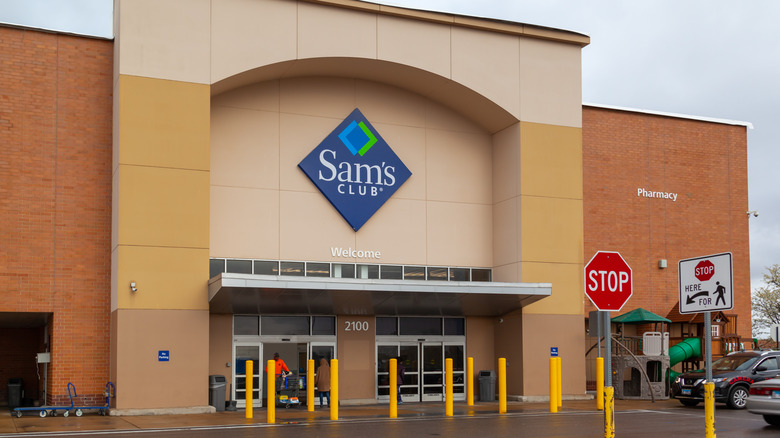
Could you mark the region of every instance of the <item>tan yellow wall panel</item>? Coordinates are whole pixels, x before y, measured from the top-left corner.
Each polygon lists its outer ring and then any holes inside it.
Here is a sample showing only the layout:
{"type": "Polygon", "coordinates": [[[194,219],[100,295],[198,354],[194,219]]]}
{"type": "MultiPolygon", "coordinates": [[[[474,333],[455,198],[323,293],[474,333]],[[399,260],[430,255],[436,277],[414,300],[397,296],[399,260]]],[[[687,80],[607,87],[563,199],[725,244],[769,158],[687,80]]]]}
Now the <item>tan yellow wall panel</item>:
{"type": "Polygon", "coordinates": [[[521,164],[520,160],[521,140],[521,131],[520,124],[518,123],[493,135],[493,146],[492,150],[493,158],[493,202],[497,203],[503,201],[516,197],[520,194],[520,173],[521,164]]]}
{"type": "Polygon", "coordinates": [[[377,55],[377,19],[376,14],[304,3],[298,3],[298,59],[318,57],[354,57],[375,59],[377,55]]]}
{"type": "Polygon", "coordinates": [[[481,266],[488,267],[493,266],[493,249],[492,245],[493,233],[493,223],[492,216],[493,210],[492,205],[440,202],[429,202],[427,210],[427,265],[462,266],[481,266]]]}
{"type": "Polygon", "coordinates": [[[248,188],[211,186],[210,210],[211,225],[209,252],[212,257],[279,259],[279,231],[280,225],[279,192],[275,190],[254,189],[248,188]]]}
{"type": "Polygon", "coordinates": [[[581,264],[523,262],[521,266],[522,273],[521,281],[528,283],[552,283],[552,295],[523,308],[525,314],[558,314],[583,315],[584,309],[584,300],[588,300],[584,294],[583,265],[581,264]]]}
{"type": "Polygon", "coordinates": [[[520,120],[525,121],[574,127],[582,127],[582,87],[581,50],[579,46],[528,38],[521,38],[520,43],[520,120]]]}
{"type": "Polygon", "coordinates": [[[117,304],[119,309],[178,309],[193,310],[208,309],[207,277],[208,273],[208,249],[135,246],[119,246],[117,256],[119,265],[117,276],[117,304]],[[130,282],[136,282],[137,292],[131,292],[130,282]]]}
{"type": "Polygon", "coordinates": [[[211,0],[116,0],[120,11],[118,24],[120,31],[117,40],[119,59],[119,73],[123,75],[132,75],[204,84],[210,84],[211,0]]]}
{"type": "Polygon", "coordinates": [[[128,164],[190,169],[209,170],[209,145],[210,91],[207,85],[122,75],[120,79],[119,113],[119,164],[128,164]]]}
{"type": "Polygon", "coordinates": [[[473,203],[492,204],[492,149],[490,137],[485,134],[477,134],[452,131],[436,130],[430,129],[427,133],[427,150],[426,171],[428,195],[428,200],[473,203]]]}
{"type": "MultiPolygon", "coordinates": [[[[229,382],[231,378],[233,370],[233,346],[232,342],[233,326],[233,315],[229,314],[209,314],[209,375],[224,375],[229,382]]],[[[231,400],[230,387],[230,383],[226,389],[226,400],[231,400]]]]}
{"type": "Polygon", "coordinates": [[[400,88],[373,81],[357,80],[355,83],[356,105],[370,121],[372,125],[384,124],[391,125],[400,125],[410,127],[425,127],[428,110],[428,100],[419,95],[400,88]]]}
{"type": "Polygon", "coordinates": [[[211,185],[271,189],[279,189],[279,113],[227,107],[213,107],[211,117],[211,150],[210,157],[211,185]]]}
{"type": "Polygon", "coordinates": [[[280,258],[287,260],[298,260],[327,261],[331,255],[330,248],[334,246],[355,248],[355,232],[330,203],[321,193],[282,191],[280,195],[280,218],[279,222],[280,258]]]}
{"type": "Polygon", "coordinates": [[[211,77],[212,83],[242,72],[261,66],[296,58],[297,2],[281,0],[246,1],[242,0],[221,0],[212,3],[211,20],[212,31],[211,52],[211,77]]]}
{"type": "Polygon", "coordinates": [[[523,369],[523,374],[528,377],[523,379],[523,395],[530,396],[542,396],[549,395],[549,360],[551,347],[558,347],[562,368],[562,395],[581,395],[585,393],[586,387],[585,371],[584,320],[583,315],[529,314],[523,313],[522,329],[517,333],[522,333],[523,369]]]}
{"type": "MultiPolygon", "coordinates": [[[[426,264],[427,247],[426,240],[426,202],[419,200],[412,200],[393,197],[385,203],[371,219],[356,234],[355,242],[357,249],[381,251],[381,259],[371,263],[426,264]]],[[[366,260],[352,259],[342,259],[348,261],[368,262],[366,260]]]]}
{"type": "Polygon", "coordinates": [[[478,92],[505,109],[519,119],[520,115],[520,53],[519,37],[464,28],[452,28],[452,79],[478,92]]]}
{"type": "Polygon", "coordinates": [[[447,78],[451,77],[451,58],[450,54],[451,28],[448,26],[409,20],[395,17],[378,16],[378,55],[379,59],[411,66],[435,73],[447,78]]]}
{"type": "Polygon", "coordinates": [[[117,310],[116,314],[117,324],[116,361],[117,377],[114,382],[117,388],[126,388],[117,391],[116,404],[117,409],[151,409],[208,406],[208,387],[209,357],[208,339],[209,335],[209,310],[117,310]],[[162,349],[170,352],[170,362],[158,362],[158,353],[162,349]]]}
{"type": "Polygon", "coordinates": [[[582,199],[582,133],[580,128],[575,128],[529,123],[521,123],[521,138],[522,144],[520,156],[521,173],[520,191],[523,195],[544,196],[577,199],[582,199]]]}
{"type": "Polygon", "coordinates": [[[138,245],[201,248],[208,248],[209,240],[209,172],[123,165],[118,172],[118,222],[118,245],[138,245]]]}
{"type": "MultiPolygon", "coordinates": [[[[520,310],[501,315],[502,322],[495,325],[495,335],[494,340],[496,360],[496,368],[498,358],[505,358],[507,362],[507,393],[513,395],[523,394],[522,390],[525,374],[525,359],[523,355],[524,351],[521,337],[524,333],[523,324],[523,316],[520,310]]],[[[539,337],[540,332],[533,331],[539,337]]],[[[533,377],[537,378],[538,374],[533,377]]]]}
{"type": "Polygon", "coordinates": [[[520,233],[519,198],[513,198],[502,202],[496,203],[493,207],[493,233],[491,237],[493,248],[493,262],[494,266],[500,266],[512,263],[517,263],[520,259],[520,233]]]}
{"type": "Polygon", "coordinates": [[[548,198],[531,196],[522,196],[520,202],[522,261],[582,264],[584,247],[583,240],[583,204],[581,199],[548,198]]]}

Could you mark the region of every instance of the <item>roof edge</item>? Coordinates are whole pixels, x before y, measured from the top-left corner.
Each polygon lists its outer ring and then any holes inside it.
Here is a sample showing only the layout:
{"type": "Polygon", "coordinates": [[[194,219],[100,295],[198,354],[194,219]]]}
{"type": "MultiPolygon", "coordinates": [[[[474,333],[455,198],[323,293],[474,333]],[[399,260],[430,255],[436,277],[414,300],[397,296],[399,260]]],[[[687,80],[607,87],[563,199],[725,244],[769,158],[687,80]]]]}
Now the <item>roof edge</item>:
{"type": "Polygon", "coordinates": [[[605,109],[621,111],[638,113],[669,117],[680,118],[715,123],[740,126],[744,126],[750,129],[754,129],[751,122],[739,121],[735,120],[697,116],[675,113],[633,108],[608,105],[596,104],[583,102],[582,106],[605,109]]]}

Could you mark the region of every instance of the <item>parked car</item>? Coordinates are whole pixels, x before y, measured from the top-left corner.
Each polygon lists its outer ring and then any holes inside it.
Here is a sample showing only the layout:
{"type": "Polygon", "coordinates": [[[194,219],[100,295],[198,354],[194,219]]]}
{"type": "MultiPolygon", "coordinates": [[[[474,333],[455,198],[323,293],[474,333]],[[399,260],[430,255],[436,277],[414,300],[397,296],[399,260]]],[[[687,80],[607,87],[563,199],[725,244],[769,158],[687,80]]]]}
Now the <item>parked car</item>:
{"type": "MultiPolygon", "coordinates": [[[[714,398],[716,402],[725,403],[732,409],[744,409],[748,398],[750,384],[780,376],[780,351],[746,351],[731,353],[713,362],[712,367],[712,374],[714,386],[714,398]]],[[[671,385],[671,396],[686,406],[694,406],[703,401],[704,397],[705,369],[680,374],[671,385]]]]}
{"type": "Polygon", "coordinates": [[[747,408],[749,412],[761,415],[768,424],[776,426],[780,426],[780,378],[776,378],[754,383],[749,388],[749,396],[747,400],[747,408]]]}

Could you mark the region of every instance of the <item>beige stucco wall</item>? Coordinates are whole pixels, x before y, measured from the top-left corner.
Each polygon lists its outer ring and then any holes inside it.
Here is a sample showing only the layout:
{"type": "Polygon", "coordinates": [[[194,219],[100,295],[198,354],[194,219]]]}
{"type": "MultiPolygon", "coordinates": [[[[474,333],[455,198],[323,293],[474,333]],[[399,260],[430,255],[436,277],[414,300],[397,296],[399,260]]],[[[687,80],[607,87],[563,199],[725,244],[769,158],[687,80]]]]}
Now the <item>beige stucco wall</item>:
{"type": "MultiPolygon", "coordinates": [[[[581,114],[580,48],[589,42],[583,35],[523,25],[407,10],[348,0],[168,0],[115,0],[114,207],[112,269],[112,307],[116,315],[164,312],[205,312],[209,256],[331,261],[329,246],[382,250],[384,263],[494,267],[495,281],[553,282],[553,296],[525,309],[529,315],[570,317],[581,311],[582,223],[580,140],[581,114]],[[296,167],[297,163],[354,108],[360,108],[414,174],[357,234],[353,231],[296,167]],[[136,281],[141,293],[130,293],[128,282],[136,281]]],[[[116,319],[112,360],[140,357],[146,347],[123,332],[134,327],[116,319]]],[[[208,318],[181,318],[182,330],[170,332],[184,345],[191,333],[208,333],[208,318]]],[[[169,407],[207,404],[206,389],[198,393],[173,395],[161,402],[169,407]]],[[[527,351],[510,362],[524,364],[512,372],[529,373],[540,368],[527,351]]],[[[133,373],[121,363],[112,363],[112,375],[133,382],[133,373]]],[[[209,367],[207,355],[189,380],[206,382],[209,367]]],[[[137,405],[136,395],[119,394],[118,407],[137,405]]],[[[156,368],[148,368],[153,378],[165,382],[156,368]]],[[[528,319],[518,317],[526,330],[528,319]]],[[[531,385],[519,391],[538,391],[531,385]]]]}
{"type": "Polygon", "coordinates": [[[295,78],[252,85],[215,97],[212,102],[211,151],[211,221],[210,256],[355,262],[362,260],[333,257],[330,247],[381,250],[383,263],[492,267],[492,160],[490,137],[482,129],[453,111],[413,93],[369,81],[325,78],[295,78]],[[359,108],[410,170],[413,175],[359,232],[354,232],[297,166],[354,108],[359,108]]]}

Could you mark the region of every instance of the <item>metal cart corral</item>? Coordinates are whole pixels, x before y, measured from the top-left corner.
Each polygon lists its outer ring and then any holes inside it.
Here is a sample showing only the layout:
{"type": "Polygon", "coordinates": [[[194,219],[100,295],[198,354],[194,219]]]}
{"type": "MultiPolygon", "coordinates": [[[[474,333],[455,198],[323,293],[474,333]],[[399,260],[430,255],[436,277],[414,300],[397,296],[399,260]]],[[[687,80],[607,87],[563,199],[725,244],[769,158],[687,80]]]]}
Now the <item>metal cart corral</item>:
{"type": "Polygon", "coordinates": [[[64,411],[62,416],[66,417],[69,415],[69,411],[73,409],[74,406],[73,399],[76,395],[75,387],[70,381],[67,385],[68,392],[70,400],[70,406],[51,406],[29,407],[17,407],[13,410],[17,417],[21,417],[26,412],[38,412],[39,417],[43,418],[49,415],[56,416],[58,411],[64,411]]]}
{"type": "MultiPolygon", "coordinates": [[[[106,390],[104,394],[106,398],[105,406],[79,406],[73,407],[75,415],[78,417],[82,416],[84,410],[97,410],[100,415],[106,415],[110,407],[110,401],[111,397],[115,397],[115,385],[111,382],[106,383],[106,390]]],[[[75,386],[74,389],[74,397],[78,397],[75,393],[75,386]]]]}

